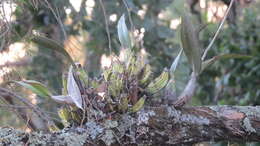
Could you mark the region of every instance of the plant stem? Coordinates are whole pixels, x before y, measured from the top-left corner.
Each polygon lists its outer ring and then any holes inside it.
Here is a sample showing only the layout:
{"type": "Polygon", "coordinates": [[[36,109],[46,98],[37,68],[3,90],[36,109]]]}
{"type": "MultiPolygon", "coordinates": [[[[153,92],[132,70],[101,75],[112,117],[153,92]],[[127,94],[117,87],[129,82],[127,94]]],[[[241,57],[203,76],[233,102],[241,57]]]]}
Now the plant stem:
{"type": "Polygon", "coordinates": [[[222,28],[225,21],[227,17],[232,6],[234,2],[234,0],[231,0],[231,3],[230,3],[228,8],[218,28],[218,29],[215,34],[212,40],[205,50],[205,51],[202,57],[202,61],[205,59],[208,52],[212,46],[218,35],[221,29],[222,28]]]}

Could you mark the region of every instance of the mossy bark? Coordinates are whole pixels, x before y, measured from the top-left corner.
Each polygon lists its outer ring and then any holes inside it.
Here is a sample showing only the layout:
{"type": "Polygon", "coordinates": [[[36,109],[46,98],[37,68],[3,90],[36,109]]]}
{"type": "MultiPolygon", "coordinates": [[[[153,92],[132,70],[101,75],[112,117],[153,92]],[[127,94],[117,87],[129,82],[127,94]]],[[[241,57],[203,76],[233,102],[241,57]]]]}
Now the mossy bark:
{"type": "Polygon", "coordinates": [[[34,132],[28,133],[10,128],[0,128],[0,145],[74,145],[154,145],[188,145],[199,142],[206,141],[221,141],[225,140],[232,141],[260,141],[260,106],[216,106],[194,107],[185,107],[178,109],[168,106],[162,106],[160,107],[147,107],[135,114],[130,114],[120,115],[118,119],[106,120],[99,122],[90,121],[81,127],[74,127],[66,128],[61,131],[50,133],[34,132]]]}

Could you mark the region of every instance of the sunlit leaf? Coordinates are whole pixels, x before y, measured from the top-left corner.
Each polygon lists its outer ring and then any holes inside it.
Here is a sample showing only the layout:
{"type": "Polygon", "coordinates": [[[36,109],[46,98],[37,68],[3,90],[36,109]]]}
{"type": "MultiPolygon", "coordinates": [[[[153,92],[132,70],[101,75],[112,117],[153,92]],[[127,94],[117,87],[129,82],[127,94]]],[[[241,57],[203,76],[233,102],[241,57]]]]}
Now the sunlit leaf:
{"type": "Polygon", "coordinates": [[[198,35],[194,27],[194,24],[192,24],[191,19],[188,15],[184,13],[182,18],[181,29],[181,39],[182,45],[184,52],[188,59],[188,61],[192,67],[193,71],[197,74],[200,72],[201,68],[201,62],[202,64],[201,55],[201,49],[199,45],[198,35]]]}
{"type": "Polygon", "coordinates": [[[237,54],[223,54],[221,55],[215,56],[210,59],[207,60],[202,63],[202,68],[201,72],[205,70],[204,69],[208,67],[208,66],[221,59],[233,59],[237,58],[244,59],[248,59],[252,58],[252,56],[237,54]]]}
{"type": "Polygon", "coordinates": [[[134,112],[138,112],[143,106],[145,102],[146,97],[145,96],[141,98],[136,102],[138,103],[135,103],[131,109],[129,110],[134,113],[134,112]]]}
{"type": "Polygon", "coordinates": [[[125,15],[122,15],[118,22],[117,26],[118,36],[120,42],[123,48],[127,48],[131,49],[133,47],[130,35],[125,22],[125,15]]]}
{"type": "Polygon", "coordinates": [[[77,107],[82,109],[82,99],[79,87],[78,86],[73,75],[73,67],[71,66],[69,70],[67,82],[67,88],[68,94],[71,98],[74,103],[75,103],[77,107]]]}
{"type": "Polygon", "coordinates": [[[69,123],[72,118],[71,119],[71,114],[70,110],[69,110],[66,108],[62,108],[58,110],[58,114],[59,116],[62,120],[63,125],[65,126],[69,126],[69,123]]]}
{"type": "Polygon", "coordinates": [[[32,80],[27,80],[23,81],[11,81],[18,84],[30,90],[34,93],[40,96],[45,97],[50,97],[51,95],[50,91],[48,90],[46,86],[45,86],[39,82],[32,80]]]}

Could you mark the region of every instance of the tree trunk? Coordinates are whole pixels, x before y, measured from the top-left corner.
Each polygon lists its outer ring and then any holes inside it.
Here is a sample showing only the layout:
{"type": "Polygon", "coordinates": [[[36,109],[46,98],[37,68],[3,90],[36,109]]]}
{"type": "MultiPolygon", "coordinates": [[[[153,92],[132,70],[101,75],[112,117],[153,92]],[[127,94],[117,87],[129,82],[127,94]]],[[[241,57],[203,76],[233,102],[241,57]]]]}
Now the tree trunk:
{"type": "Polygon", "coordinates": [[[103,122],[88,121],[83,127],[76,127],[66,128],[59,132],[47,133],[39,133],[35,132],[31,133],[27,133],[9,128],[1,128],[0,131],[1,145],[32,145],[30,144],[39,145],[140,145],[144,144],[149,145],[189,145],[195,143],[206,141],[221,141],[225,140],[232,141],[260,141],[260,107],[244,106],[225,106],[191,107],[185,107],[178,109],[167,106],[163,106],[159,107],[147,107],[135,114],[127,114],[119,116],[117,119],[104,120],[103,122]]]}

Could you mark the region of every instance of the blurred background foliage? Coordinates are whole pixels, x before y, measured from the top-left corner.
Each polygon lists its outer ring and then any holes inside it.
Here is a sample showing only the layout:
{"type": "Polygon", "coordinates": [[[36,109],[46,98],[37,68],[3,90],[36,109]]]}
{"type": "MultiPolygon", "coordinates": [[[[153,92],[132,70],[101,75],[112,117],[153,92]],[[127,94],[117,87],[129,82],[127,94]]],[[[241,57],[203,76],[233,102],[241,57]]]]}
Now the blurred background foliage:
{"type": "MultiPolygon", "coordinates": [[[[148,62],[152,65],[155,76],[166,67],[169,68],[180,48],[179,34],[180,14],[184,11],[191,11],[196,28],[203,28],[198,35],[201,43],[201,47],[205,48],[211,40],[230,2],[229,0],[189,0],[185,1],[179,0],[79,0],[2,0],[0,3],[0,38],[0,82],[1,86],[11,88],[21,93],[33,103],[41,107],[54,118],[57,118],[55,111],[59,105],[55,104],[52,100],[39,98],[28,91],[14,86],[6,85],[5,82],[11,80],[31,79],[40,81],[46,85],[55,93],[60,94],[61,92],[62,73],[68,70],[69,63],[58,53],[33,43],[29,41],[32,33],[40,33],[62,44],[70,54],[74,60],[81,63],[86,69],[91,76],[99,76],[101,69],[110,63],[110,53],[120,54],[120,45],[117,36],[116,25],[118,20],[122,14],[126,15],[128,27],[133,33],[138,41],[136,49],[148,57],[148,62]],[[190,9],[183,9],[184,2],[190,9]],[[107,33],[109,33],[111,41],[109,43],[107,33]]],[[[249,55],[254,57],[250,59],[226,59],[217,62],[200,75],[199,80],[199,86],[191,105],[222,105],[226,104],[233,105],[260,105],[260,19],[259,12],[260,2],[255,0],[237,0],[228,18],[228,20],[209,53],[208,58],[221,54],[230,53],[249,55]]],[[[4,101],[1,101],[0,126],[11,126],[19,128],[25,127],[10,110],[13,107],[8,107],[4,101]]],[[[181,80],[187,78],[187,68],[179,68],[179,76],[181,80]]],[[[183,88],[184,84],[177,88],[183,88]]],[[[184,58],[183,64],[187,63],[184,58]]]]}

